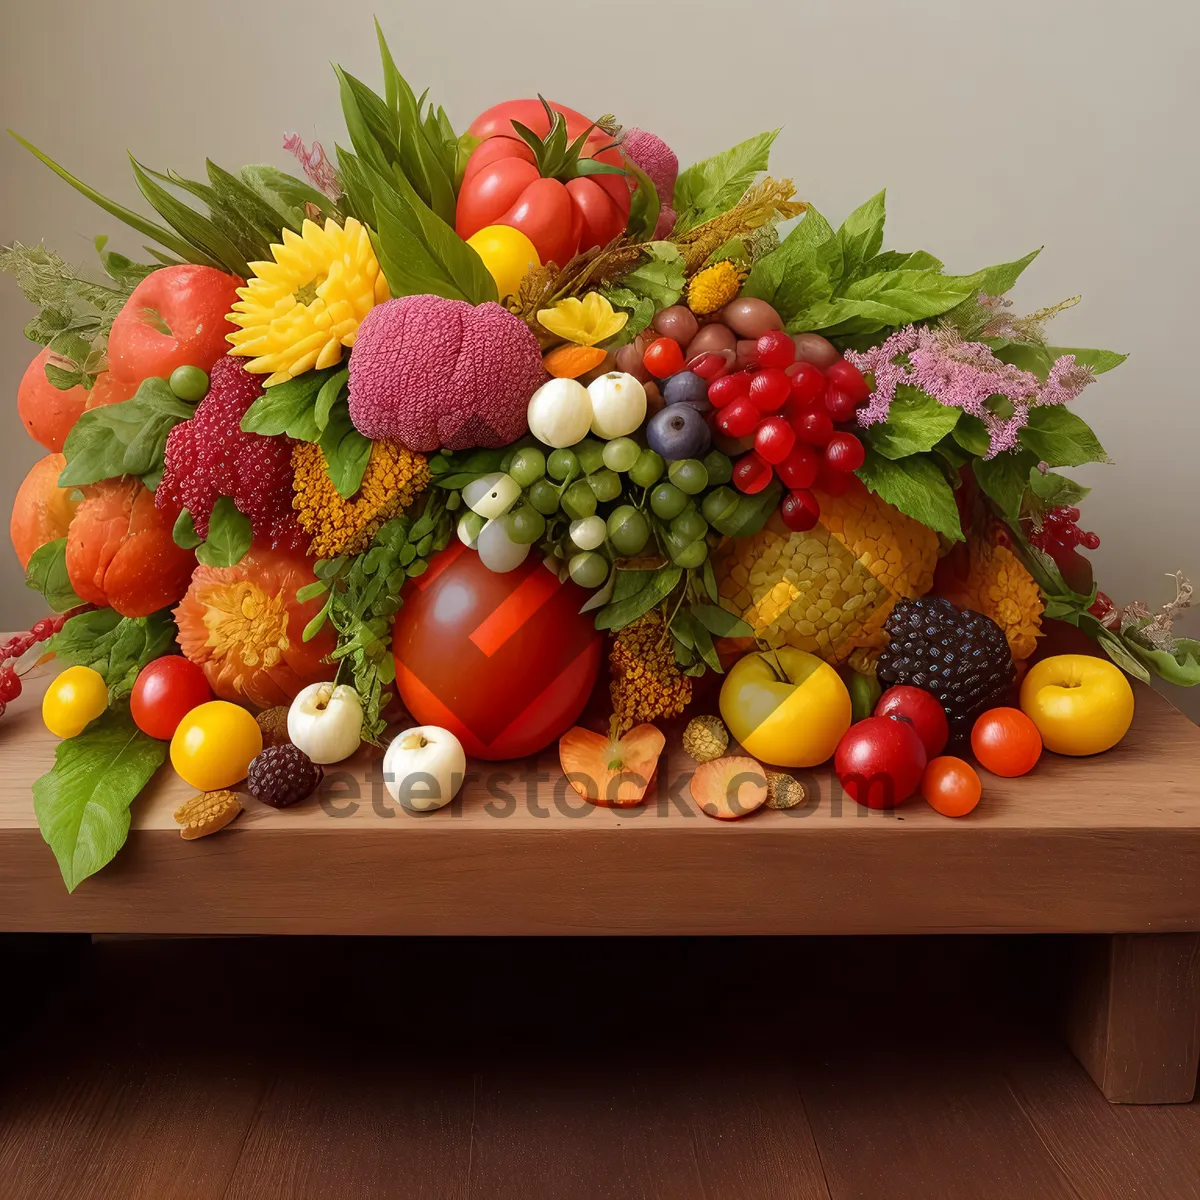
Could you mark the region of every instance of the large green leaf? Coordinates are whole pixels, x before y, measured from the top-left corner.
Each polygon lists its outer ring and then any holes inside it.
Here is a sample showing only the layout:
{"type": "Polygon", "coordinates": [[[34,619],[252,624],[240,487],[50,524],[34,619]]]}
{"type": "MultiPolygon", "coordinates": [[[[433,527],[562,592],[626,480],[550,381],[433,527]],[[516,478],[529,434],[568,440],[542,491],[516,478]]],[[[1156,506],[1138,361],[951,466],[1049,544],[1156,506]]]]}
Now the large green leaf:
{"type": "Polygon", "coordinates": [[[743,288],[743,294],[765,300],[772,305],[785,321],[819,299],[831,295],[833,288],[832,269],[833,257],[827,252],[818,258],[817,251],[835,240],[834,230],[815,208],[810,207],[802,218],[775,250],[756,261],[743,288]]]}
{"type": "Polygon", "coordinates": [[[239,511],[231,497],[221,496],[210,513],[206,539],[195,547],[198,562],[211,567],[230,567],[240,562],[250,548],[252,540],[252,529],[250,519],[239,511]]]}
{"type": "Polygon", "coordinates": [[[165,610],[147,617],[127,618],[106,607],[79,614],[70,618],[47,644],[47,650],[53,652],[60,666],[85,665],[99,672],[108,684],[110,703],[115,703],[129,695],[139,671],[147,663],[170,652],[175,642],[176,628],[169,611],[165,610]]]}
{"type": "Polygon", "coordinates": [[[1018,434],[1021,444],[1050,466],[1077,466],[1095,462],[1110,462],[1108,455],[1086,422],[1067,407],[1060,405],[1047,405],[1031,408],[1028,423],[1018,434]]]}
{"type": "Polygon", "coordinates": [[[320,437],[320,445],[326,461],[327,472],[340,496],[347,499],[353,496],[359,489],[370,458],[372,443],[352,425],[345,396],[340,396],[329,411],[327,425],[320,437]]]}
{"type": "Polygon", "coordinates": [[[991,459],[980,459],[975,462],[973,469],[976,480],[983,492],[995,502],[1004,516],[1011,522],[1017,520],[1021,513],[1023,499],[1030,486],[1030,473],[1032,469],[1036,473],[1037,457],[1026,450],[1004,452],[991,459]]]}
{"type": "Polygon", "coordinates": [[[906,385],[899,385],[885,422],[868,427],[861,436],[877,452],[887,458],[897,460],[912,454],[929,451],[954,429],[961,415],[961,410],[940,403],[920,389],[906,385]]]}
{"type": "Polygon", "coordinates": [[[678,214],[675,233],[682,233],[729,209],[741,198],[758,173],[767,170],[770,149],[779,131],[775,130],[762,133],[716,155],[689,166],[677,176],[674,193],[674,206],[678,214]]]}
{"type": "Polygon", "coordinates": [[[865,463],[856,473],[868,490],[910,517],[956,541],[963,539],[959,515],[953,491],[937,461],[929,454],[912,455],[898,462],[891,461],[868,448],[865,463]]]}
{"type": "Polygon", "coordinates": [[[73,892],[79,883],[112,860],[126,840],[130,823],[129,806],[166,758],[167,744],[150,737],[136,727],[126,707],[108,709],[77,736],[61,742],[56,750],[54,766],[33,784],[34,806],[41,834],[56,856],[67,890],[73,892]]]}
{"type": "Polygon", "coordinates": [[[863,266],[877,255],[882,244],[886,210],[886,191],[881,191],[851,213],[838,230],[837,237],[842,253],[844,279],[854,279],[860,276],[863,266]]]}
{"type": "Polygon", "coordinates": [[[334,367],[326,369],[309,371],[293,379],[282,382],[265,389],[262,395],[255,400],[243,416],[240,425],[241,431],[270,436],[286,435],[300,441],[313,442],[318,440],[324,425],[318,416],[317,401],[326,384],[334,377],[345,374],[343,369],[334,367]]]}

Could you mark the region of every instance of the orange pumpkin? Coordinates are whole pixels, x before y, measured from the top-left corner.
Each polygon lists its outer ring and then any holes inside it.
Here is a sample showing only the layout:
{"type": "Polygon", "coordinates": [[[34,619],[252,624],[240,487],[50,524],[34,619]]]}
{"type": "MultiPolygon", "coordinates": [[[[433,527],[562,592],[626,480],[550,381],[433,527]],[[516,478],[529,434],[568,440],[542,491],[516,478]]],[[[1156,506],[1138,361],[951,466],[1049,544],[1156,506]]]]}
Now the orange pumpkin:
{"type": "Polygon", "coordinates": [[[62,454],[50,454],[35,462],[17,491],[10,520],[10,536],[18,558],[23,568],[27,568],[30,557],[41,546],[66,536],[79,502],[72,498],[72,489],[58,487],[57,480],[66,463],[62,454]]]}
{"type": "Polygon", "coordinates": [[[219,568],[197,565],[186,593],[175,611],[180,648],[189,659],[202,667],[214,693],[221,698],[265,708],[289,704],[300,690],[311,683],[333,679],[336,667],[325,660],[335,647],[335,633],[328,623],[309,643],[302,640],[303,629],[321,608],[322,599],[297,602],[296,591],[315,581],[310,561],[299,552],[255,547],[236,566],[219,568]]]}

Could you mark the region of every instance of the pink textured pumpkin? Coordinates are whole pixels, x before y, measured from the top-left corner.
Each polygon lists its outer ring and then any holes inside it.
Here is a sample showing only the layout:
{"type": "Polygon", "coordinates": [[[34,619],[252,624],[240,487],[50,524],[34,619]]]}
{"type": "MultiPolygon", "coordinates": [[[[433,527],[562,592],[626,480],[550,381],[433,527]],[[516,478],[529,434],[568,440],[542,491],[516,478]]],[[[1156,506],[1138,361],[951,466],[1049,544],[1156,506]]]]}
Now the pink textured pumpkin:
{"type": "Polygon", "coordinates": [[[354,426],[369,439],[395,439],[414,451],[503,446],[517,439],[527,430],[526,411],[531,394],[547,379],[538,343],[525,323],[496,303],[472,304],[431,295],[396,298],[372,309],[361,324],[349,367],[349,413],[354,426]]]}

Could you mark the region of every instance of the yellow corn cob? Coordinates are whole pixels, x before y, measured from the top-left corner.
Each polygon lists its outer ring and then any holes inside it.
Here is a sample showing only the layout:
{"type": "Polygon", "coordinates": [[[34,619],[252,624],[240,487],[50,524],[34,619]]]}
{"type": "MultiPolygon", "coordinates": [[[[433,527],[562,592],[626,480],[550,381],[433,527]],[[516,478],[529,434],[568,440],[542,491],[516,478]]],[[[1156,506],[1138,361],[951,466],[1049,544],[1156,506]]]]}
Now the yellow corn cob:
{"type": "Polygon", "coordinates": [[[854,484],[843,497],[820,496],[821,522],[808,532],[790,533],[777,513],[754,537],[734,540],[718,569],[721,604],[751,625],[757,636],[772,646],[792,645],[834,663],[844,662],[856,648],[877,648],[887,643],[882,626],[897,599],[920,597],[931,587],[938,549],[938,535],[854,484]]]}

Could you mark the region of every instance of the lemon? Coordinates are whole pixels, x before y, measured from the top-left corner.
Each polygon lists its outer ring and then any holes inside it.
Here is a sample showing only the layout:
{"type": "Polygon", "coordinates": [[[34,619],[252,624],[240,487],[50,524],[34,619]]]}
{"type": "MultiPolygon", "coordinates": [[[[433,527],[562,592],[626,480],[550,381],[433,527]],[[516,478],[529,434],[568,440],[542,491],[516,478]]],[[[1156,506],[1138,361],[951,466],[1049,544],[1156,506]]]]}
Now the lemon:
{"type": "Polygon", "coordinates": [[[482,228],[466,241],[479,255],[495,282],[500,299],[516,292],[527,271],[541,266],[535,247],[528,237],[517,229],[503,225],[492,225],[482,228]]]}

